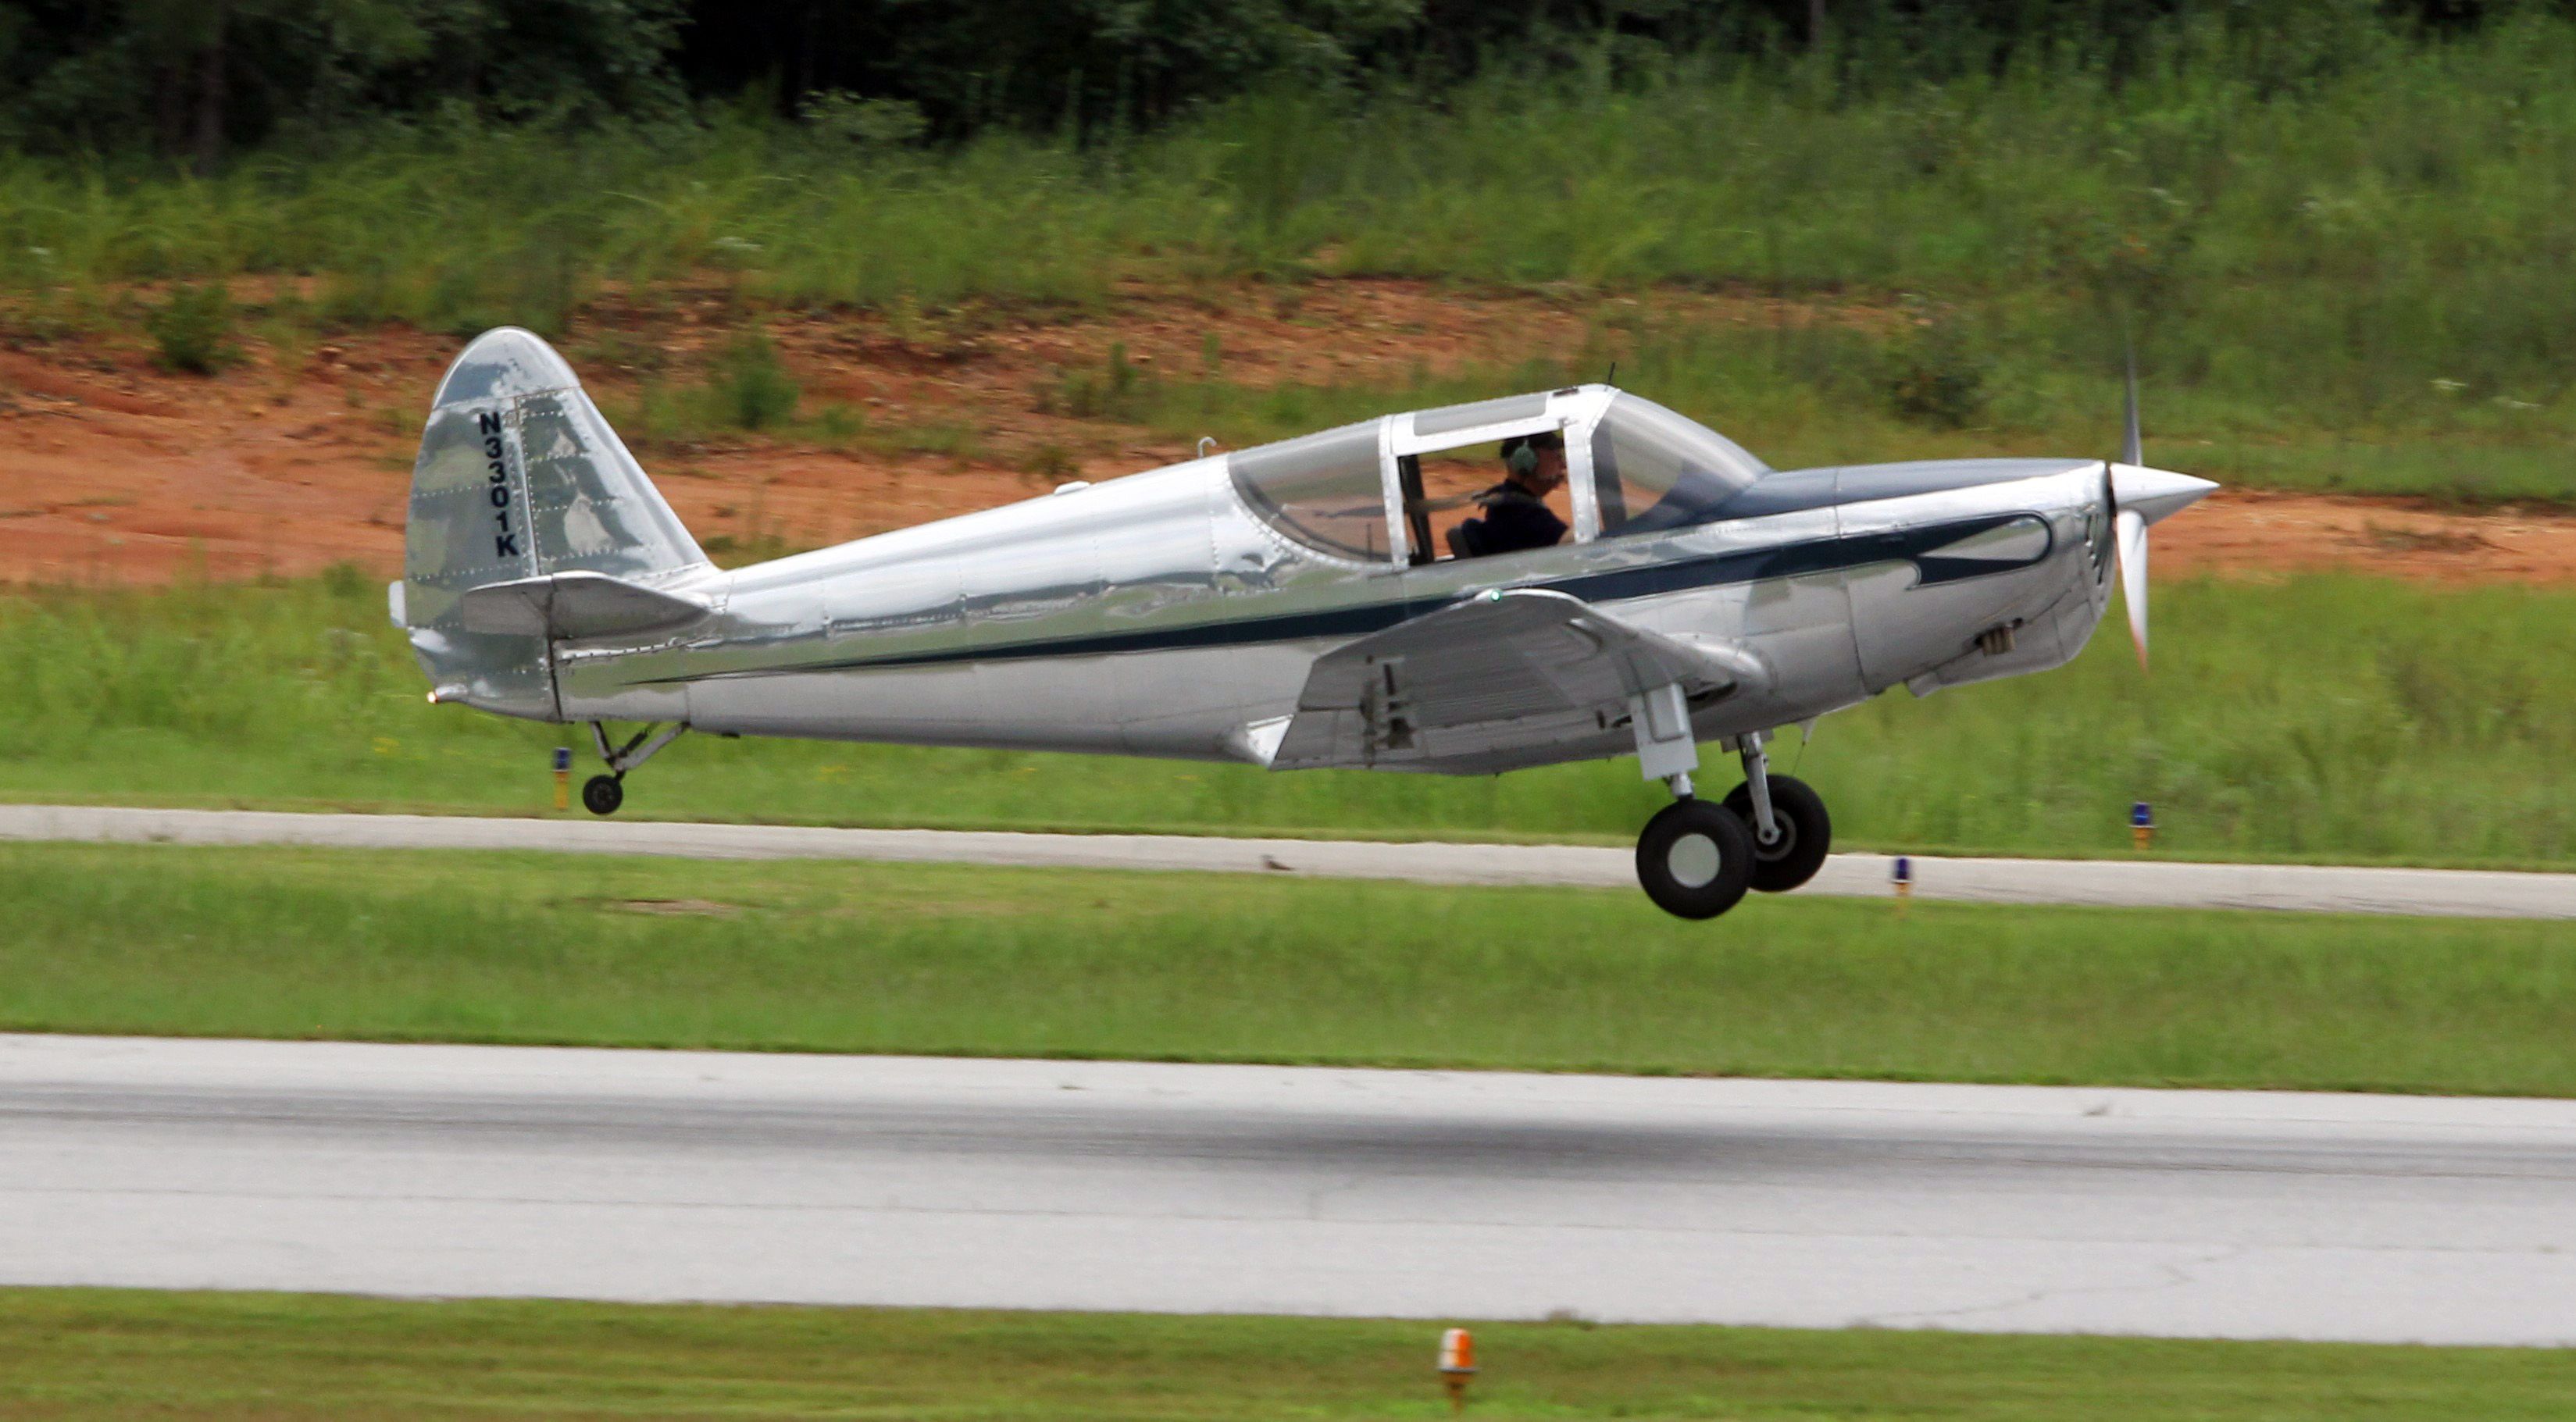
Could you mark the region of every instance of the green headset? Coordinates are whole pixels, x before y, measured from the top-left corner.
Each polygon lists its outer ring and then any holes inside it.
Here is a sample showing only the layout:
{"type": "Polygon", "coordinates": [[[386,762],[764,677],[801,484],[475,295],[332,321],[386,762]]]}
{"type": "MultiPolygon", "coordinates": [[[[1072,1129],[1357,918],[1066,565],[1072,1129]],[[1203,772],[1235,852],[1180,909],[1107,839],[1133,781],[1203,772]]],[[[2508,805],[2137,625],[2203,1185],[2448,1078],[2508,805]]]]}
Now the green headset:
{"type": "Polygon", "coordinates": [[[1540,455],[1525,435],[1505,441],[1504,460],[1508,473],[1515,477],[1525,477],[1537,471],[1540,455]]]}

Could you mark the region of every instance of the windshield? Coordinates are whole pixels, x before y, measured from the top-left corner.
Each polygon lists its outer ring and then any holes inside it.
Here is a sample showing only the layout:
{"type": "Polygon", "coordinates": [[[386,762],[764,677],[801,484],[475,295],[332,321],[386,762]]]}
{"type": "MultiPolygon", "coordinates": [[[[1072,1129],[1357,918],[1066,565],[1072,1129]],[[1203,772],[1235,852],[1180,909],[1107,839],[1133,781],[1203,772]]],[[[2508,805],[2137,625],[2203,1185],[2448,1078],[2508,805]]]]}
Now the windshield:
{"type": "Polygon", "coordinates": [[[1594,478],[1604,536],[1657,531],[1704,521],[1722,504],[1770,470],[1766,465],[1728,439],[1652,401],[1624,393],[1617,395],[1591,437],[1594,478]]]}

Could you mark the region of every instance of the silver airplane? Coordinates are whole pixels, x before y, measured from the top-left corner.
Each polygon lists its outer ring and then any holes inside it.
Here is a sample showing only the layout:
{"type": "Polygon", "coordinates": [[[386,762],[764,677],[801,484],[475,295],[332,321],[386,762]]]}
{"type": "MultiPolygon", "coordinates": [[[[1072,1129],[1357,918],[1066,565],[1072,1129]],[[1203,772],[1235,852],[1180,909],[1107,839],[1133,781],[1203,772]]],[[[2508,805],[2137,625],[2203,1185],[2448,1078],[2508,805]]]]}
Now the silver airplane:
{"type": "Polygon", "coordinates": [[[1715,431],[1603,383],[1397,414],[1107,481],[729,571],[711,565],[557,353],[530,332],[502,327],[471,342],[438,385],[409,494],[406,577],[388,591],[437,702],[552,723],[587,722],[607,770],[583,787],[587,809],[614,813],[625,777],[684,731],[1231,761],[1276,770],[1341,767],[1467,775],[1631,754],[1675,799],[1644,826],[1636,861],[1646,894],[1680,917],[1715,917],[1751,890],[1788,891],[1814,875],[1831,844],[1830,816],[1812,788],[1766,768],[1769,739],[1902,684],[1915,694],[2060,666],[2083,648],[2107,608],[2116,567],[2142,663],[2146,654],[2146,530],[2216,485],[2142,465],[2133,378],[2120,457],[1949,460],[1775,471],[1715,431]],[[1695,797],[1701,743],[1737,754],[1745,780],[1720,802],[1695,797]],[[1507,455],[1504,481],[1479,495],[1453,495],[1468,450],[1477,484],[1507,455]],[[647,723],[614,744],[608,721],[647,723]]]}

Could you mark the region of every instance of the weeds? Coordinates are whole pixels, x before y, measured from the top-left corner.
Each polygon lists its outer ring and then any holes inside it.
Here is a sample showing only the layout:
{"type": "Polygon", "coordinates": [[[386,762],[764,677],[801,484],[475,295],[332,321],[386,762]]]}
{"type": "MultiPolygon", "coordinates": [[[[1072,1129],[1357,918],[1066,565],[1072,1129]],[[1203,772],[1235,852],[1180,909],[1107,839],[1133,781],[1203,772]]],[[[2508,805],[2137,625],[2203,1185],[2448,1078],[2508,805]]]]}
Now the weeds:
{"type": "Polygon", "coordinates": [[[1137,422],[1152,404],[1156,393],[1131,359],[1123,342],[1112,342],[1101,369],[1061,371],[1037,390],[1036,411],[1043,414],[1061,414],[1082,419],[1102,419],[1137,422]]]}
{"type": "Polygon", "coordinates": [[[801,388],[786,372],[774,344],[765,333],[755,328],[738,335],[723,348],[706,389],[714,402],[716,417],[730,427],[757,432],[782,425],[791,420],[801,397],[801,388]]]}
{"type": "Polygon", "coordinates": [[[1059,482],[1075,477],[1078,466],[1070,450],[1058,443],[1047,442],[1039,445],[1028,457],[1023,466],[1024,471],[1034,478],[1049,483],[1059,482]]]}
{"type": "Polygon", "coordinates": [[[144,321],[157,347],[156,361],[163,369],[200,375],[213,375],[243,360],[243,352],[233,338],[234,318],[228,292],[222,283],[184,284],[173,288],[144,321]]]}
{"type": "Polygon", "coordinates": [[[1930,310],[1912,316],[1912,334],[1895,342],[1889,352],[1884,387],[1894,411],[1902,417],[1953,430],[1969,427],[1985,411],[1989,398],[1987,383],[1990,366],[1971,346],[1953,312],[1930,310]]]}

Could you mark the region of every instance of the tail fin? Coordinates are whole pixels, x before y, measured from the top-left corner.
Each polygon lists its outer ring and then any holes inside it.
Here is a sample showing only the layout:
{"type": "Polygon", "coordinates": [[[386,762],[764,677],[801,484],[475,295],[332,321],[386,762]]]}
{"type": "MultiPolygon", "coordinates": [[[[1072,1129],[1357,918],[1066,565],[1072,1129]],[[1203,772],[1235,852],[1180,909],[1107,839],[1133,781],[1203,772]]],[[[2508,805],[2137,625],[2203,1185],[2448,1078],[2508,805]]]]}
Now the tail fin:
{"type": "Polygon", "coordinates": [[[536,719],[559,719],[548,641],[543,634],[475,630],[487,618],[468,619],[467,591],[580,571],[656,589],[690,581],[711,570],[704,556],[556,352],[530,332],[504,326],[479,336],[455,359],[438,388],[413,475],[407,524],[403,619],[437,698],[536,719]]]}

